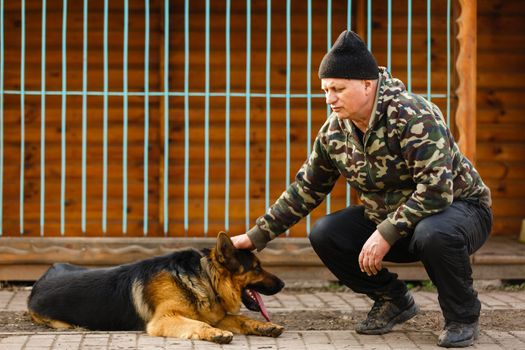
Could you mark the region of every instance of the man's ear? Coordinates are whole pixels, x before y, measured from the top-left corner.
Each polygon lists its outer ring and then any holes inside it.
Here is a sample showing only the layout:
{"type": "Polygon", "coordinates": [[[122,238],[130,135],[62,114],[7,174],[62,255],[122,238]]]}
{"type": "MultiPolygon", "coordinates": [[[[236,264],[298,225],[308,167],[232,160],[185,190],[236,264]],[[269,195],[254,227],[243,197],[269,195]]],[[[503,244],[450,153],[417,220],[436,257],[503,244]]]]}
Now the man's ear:
{"type": "Polygon", "coordinates": [[[216,250],[217,260],[229,270],[233,272],[237,271],[240,265],[235,256],[236,249],[233,244],[230,238],[226,233],[221,231],[218,235],[216,245],[216,250]]]}

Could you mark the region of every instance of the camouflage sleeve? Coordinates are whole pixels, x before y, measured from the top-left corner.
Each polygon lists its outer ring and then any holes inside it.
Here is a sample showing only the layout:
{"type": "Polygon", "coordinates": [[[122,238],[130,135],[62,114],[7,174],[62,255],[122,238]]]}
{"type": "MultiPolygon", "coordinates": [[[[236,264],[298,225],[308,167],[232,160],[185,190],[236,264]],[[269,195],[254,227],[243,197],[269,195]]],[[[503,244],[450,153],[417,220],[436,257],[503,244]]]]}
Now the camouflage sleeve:
{"type": "Polygon", "coordinates": [[[327,121],[316,137],[311,155],[304,163],[296,175],[295,180],[288,188],[267,211],[264,215],[260,216],[256,221],[256,225],[251,229],[247,233],[254,246],[260,251],[265,247],[267,243],[292,226],[318,206],[332,189],[340,174],[330,158],[324,130],[328,128],[329,121],[327,121]]]}
{"type": "Polygon", "coordinates": [[[401,151],[410,170],[412,178],[416,186],[415,190],[406,202],[397,208],[397,210],[389,214],[385,220],[379,224],[377,228],[382,235],[391,245],[414,229],[415,225],[424,218],[442,211],[453,202],[453,186],[451,136],[438,108],[434,105],[427,102],[418,108],[408,107],[401,107],[398,120],[400,124],[399,133],[401,151]]]}

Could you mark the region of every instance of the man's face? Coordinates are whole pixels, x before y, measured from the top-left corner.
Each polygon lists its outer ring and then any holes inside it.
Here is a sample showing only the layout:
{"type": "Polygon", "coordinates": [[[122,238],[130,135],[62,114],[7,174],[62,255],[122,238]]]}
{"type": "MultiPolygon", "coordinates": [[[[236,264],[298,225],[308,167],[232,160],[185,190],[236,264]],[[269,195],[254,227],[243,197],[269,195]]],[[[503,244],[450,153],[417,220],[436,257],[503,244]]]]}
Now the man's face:
{"type": "Polygon", "coordinates": [[[324,78],[320,80],[322,89],[325,92],[326,102],[337,115],[338,119],[344,119],[357,120],[357,118],[362,117],[366,110],[367,102],[370,97],[370,88],[366,83],[371,81],[336,78],[324,78]]]}

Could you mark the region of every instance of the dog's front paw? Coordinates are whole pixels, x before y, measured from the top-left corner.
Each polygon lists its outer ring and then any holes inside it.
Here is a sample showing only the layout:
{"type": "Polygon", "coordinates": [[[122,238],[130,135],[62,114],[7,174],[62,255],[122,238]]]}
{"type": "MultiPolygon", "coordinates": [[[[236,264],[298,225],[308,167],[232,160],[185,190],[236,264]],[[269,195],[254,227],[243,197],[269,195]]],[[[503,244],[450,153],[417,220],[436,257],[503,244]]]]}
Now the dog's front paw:
{"type": "Polygon", "coordinates": [[[257,331],[260,335],[264,336],[277,337],[281,335],[284,330],[284,327],[270,322],[266,322],[268,323],[264,323],[257,327],[257,331]]]}
{"type": "Polygon", "coordinates": [[[231,342],[233,338],[233,333],[229,331],[221,330],[216,328],[212,328],[209,332],[206,337],[206,340],[221,344],[227,344],[231,342]]]}

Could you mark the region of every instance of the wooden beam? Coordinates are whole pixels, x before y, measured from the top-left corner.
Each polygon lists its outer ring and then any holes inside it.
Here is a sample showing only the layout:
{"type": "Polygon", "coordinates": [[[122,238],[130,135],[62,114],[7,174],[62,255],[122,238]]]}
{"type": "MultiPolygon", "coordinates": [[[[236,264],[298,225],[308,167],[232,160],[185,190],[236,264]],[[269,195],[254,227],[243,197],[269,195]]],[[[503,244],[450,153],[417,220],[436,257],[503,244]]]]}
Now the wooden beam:
{"type": "MultiPolygon", "coordinates": [[[[84,266],[97,267],[122,264],[169,253],[177,249],[191,248],[198,249],[214,247],[215,238],[161,238],[157,237],[137,238],[126,237],[120,238],[86,238],[78,237],[64,238],[60,237],[32,238],[18,237],[14,238],[4,237],[0,239],[0,280],[35,280],[50,266],[56,262],[67,262],[84,266]]],[[[274,239],[262,252],[257,254],[266,268],[282,277],[285,281],[312,280],[336,281],[336,279],[321,262],[306,238],[274,239]]],[[[525,254],[524,245],[506,237],[492,237],[483,247],[471,257],[474,278],[483,279],[518,279],[523,277],[525,272],[525,254]]],[[[401,279],[410,280],[425,280],[429,278],[422,264],[418,262],[406,264],[400,264],[385,262],[385,267],[398,274],[401,279]]]]}
{"type": "Polygon", "coordinates": [[[461,15],[457,18],[458,32],[457,39],[459,43],[459,52],[456,63],[456,68],[458,76],[459,82],[456,92],[458,99],[458,103],[455,120],[458,128],[459,136],[458,144],[460,148],[470,161],[475,163],[476,159],[476,77],[476,70],[477,62],[476,58],[477,36],[477,21],[476,17],[477,7],[477,0],[459,0],[461,15]]]}

